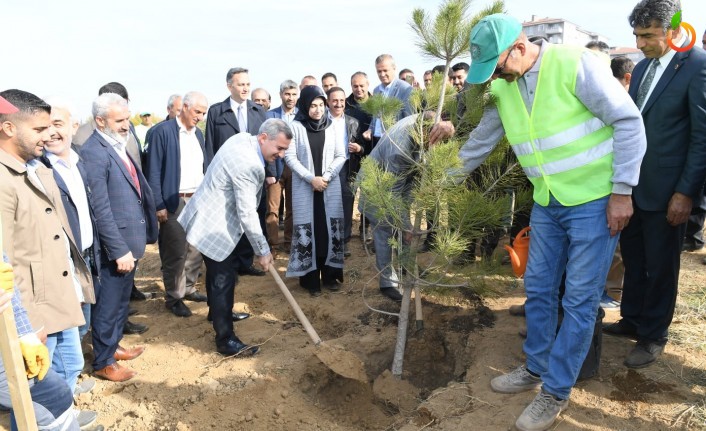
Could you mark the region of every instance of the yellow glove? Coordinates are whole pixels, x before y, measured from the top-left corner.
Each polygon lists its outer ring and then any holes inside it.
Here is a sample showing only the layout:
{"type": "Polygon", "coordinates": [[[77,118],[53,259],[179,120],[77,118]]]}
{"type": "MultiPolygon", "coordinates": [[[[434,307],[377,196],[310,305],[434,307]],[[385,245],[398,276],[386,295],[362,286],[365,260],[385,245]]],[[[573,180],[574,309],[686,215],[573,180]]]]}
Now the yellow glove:
{"type": "Polygon", "coordinates": [[[49,359],[48,350],[35,334],[29,334],[20,338],[20,346],[22,355],[25,362],[25,367],[28,380],[36,376],[39,380],[43,380],[49,369],[51,364],[49,359]]]}
{"type": "Polygon", "coordinates": [[[12,267],[10,264],[4,262],[0,262],[0,290],[6,292],[13,293],[14,287],[14,275],[12,267]]]}

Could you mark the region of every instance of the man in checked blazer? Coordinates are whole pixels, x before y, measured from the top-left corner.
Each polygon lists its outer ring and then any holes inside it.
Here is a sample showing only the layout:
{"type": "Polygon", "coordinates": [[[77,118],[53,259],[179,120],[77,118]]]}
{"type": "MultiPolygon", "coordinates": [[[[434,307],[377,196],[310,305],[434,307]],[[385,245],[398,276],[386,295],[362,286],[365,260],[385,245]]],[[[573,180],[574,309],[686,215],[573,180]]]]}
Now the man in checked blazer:
{"type": "Polygon", "coordinates": [[[140,355],[145,347],[139,346],[123,350],[119,344],[128,313],[128,305],[133,284],[137,260],[143,256],[146,244],[156,242],[158,233],[155,204],[150,186],[135,161],[126,151],[126,143],[128,138],[130,113],[125,99],[115,93],[105,93],[94,100],[92,111],[97,127],[81,149],[89,186],[93,198],[90,202],[96,217],[96,225],[101,245],[100,283],[96,291],[96,303],[92,310],[92,332],[95,357],[93,367],[97,376],[112,381],[130,380],[137,372],[117,364],[116,360],[131,360],[140,355]]]}
{"type": "Polygon", "coordinates": [[[178,220],[186,232],[187,241],[202,253],[206,267],[206,288],[209,301],[209,310],[213,321],[217,351],[224,355],[235,355],[250,356],[258,351],[258,347],[245,345],[234,333],[232,308],[234,301],[234,290],[238,280],[239,262],[237,243],[250,239],[259,263],[266,272],[273,259],[259,221],[257,209],[264,186],[266,164],[282,158],[292,139],[291,129],[283,120],[269,119],[262,124],[257,137],[243,132],[228,139],[214,158],[201,184],[183,210],[178,220]]]}

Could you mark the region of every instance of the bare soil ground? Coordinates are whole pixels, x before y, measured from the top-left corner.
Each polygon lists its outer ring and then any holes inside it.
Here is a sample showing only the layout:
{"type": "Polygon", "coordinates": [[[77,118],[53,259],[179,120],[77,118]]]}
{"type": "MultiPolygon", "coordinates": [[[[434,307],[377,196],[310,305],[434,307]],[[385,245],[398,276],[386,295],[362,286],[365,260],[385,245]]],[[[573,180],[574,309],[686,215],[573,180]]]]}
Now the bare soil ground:
{"type": "MultiPolygon", "coordinates": [[[[395,313],[400,307],[377,293],[373,257],[367,257],[357,236],[351,242],[352,255],[346,262],[346,283],[342,291],[313,298],[292,279],[284,280],[323,340],[354,353],[364,362],[369,382],[350,381],[332,372],[316,358],[315,349],[271,277],[243,277],[236,291],[236,310],[250,312],[253,317],[237,325],[236,332],[247,343],[261,344],[261,353],[251,358],[223,358],[214,351],[213,331],[206,319],[207,307],[202,303],[188,303],[195,314],[189,318],[174,317],[164,306],[159,257],[153,246],[141,262],[136,282],[143,291],[157,292],[158,298],[132,304],[140,313],[130,319],[151,326],[143,336],[125,336],[124,345],[147,345],[146,353],[128,364],[140,374],[126,383],[99,382],[92,393],[79,396],[78,407],[99,411],[99,422],[111,430],[428,430],[508,430],[535,393],[504,395],[491,392],[489,380],[523,362],[522,340],[517,333],[524,321],[507,313],[509,305],[523,303],[523,288],[512,277],[510,267],[501,267],[499,276],[487,277],[486,284],[498,292],[497,296],[482,298],[465,289],[446,294],[424,293],[425,330],[416,333],[412,322],[406,351],[404,379],[400,382],[389,375],[396,333],[396,317],[371,311],[363,302],[363,295],[372,307],[395,313]]],[[[572,394],[570,404],[553,430],[627,430],[706,429],[704,420],[706,383],[703,318],[673,322],[674,338],[657,364],[640,371],[628,370],[621,364],[633,342],[605,336],[599,376],[578,384],[572,394]]],[[[686,253],[682,259],[682,293],[704,288],[706,273],[699,253],[686,253]]],[[[0,429],[9,429],[7,413],[0,415],[0,429]]],[[[277,267],[283,275],[287,256],[277,258],[277,267]]],[[[609,312],[606,321],[617,320],[619,312],[609,312]]]]}

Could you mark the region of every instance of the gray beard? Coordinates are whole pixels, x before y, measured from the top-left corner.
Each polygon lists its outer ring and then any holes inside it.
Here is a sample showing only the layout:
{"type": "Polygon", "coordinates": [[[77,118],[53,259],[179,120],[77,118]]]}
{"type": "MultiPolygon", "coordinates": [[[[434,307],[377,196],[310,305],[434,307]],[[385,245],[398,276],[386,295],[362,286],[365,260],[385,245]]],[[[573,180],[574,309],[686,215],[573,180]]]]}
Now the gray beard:
{"type": "Polygon", "coordinates": [[[107,127],[101,131],[106,135],[120,143],[124,145],[128,144],[127,143],[127,138],[107,127]]]}

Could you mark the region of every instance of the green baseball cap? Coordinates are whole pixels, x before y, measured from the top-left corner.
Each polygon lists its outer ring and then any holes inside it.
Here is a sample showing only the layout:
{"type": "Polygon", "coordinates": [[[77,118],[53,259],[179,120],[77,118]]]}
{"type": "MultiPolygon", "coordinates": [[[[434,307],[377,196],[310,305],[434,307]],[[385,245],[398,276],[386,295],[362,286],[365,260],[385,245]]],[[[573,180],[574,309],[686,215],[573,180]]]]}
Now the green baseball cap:
{"type": "Polygon", "coordinates": [[[499,13],[486,16],[473,27],[470,37],[470,50],[472,61],[466,81],[471,84],[480,84],[490,79],[497,65],[500,54],[513,44],[522,31],[521,23],[509,15],[499,13]]]}

